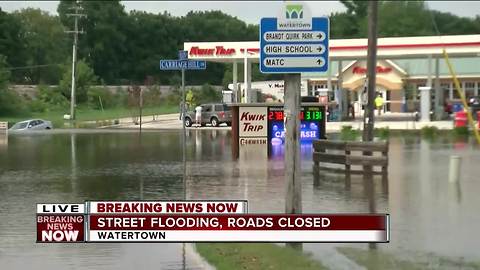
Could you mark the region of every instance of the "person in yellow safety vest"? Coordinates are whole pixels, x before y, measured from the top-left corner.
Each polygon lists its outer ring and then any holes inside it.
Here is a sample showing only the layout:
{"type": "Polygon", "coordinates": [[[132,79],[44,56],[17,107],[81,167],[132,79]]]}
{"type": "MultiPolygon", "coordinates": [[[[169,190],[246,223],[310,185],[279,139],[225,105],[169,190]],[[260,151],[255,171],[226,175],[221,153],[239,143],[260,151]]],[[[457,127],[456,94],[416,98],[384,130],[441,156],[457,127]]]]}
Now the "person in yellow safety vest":
{"type": "Polygon", "coordinates": [[[381,109],[382,111],[384,101],[382,96],[379,92],[379,94],[377,94],[377,96],[374,101],[375,103],[375,105],[378,111],[378,115],[382,114],[381,113],[381,109]]]}

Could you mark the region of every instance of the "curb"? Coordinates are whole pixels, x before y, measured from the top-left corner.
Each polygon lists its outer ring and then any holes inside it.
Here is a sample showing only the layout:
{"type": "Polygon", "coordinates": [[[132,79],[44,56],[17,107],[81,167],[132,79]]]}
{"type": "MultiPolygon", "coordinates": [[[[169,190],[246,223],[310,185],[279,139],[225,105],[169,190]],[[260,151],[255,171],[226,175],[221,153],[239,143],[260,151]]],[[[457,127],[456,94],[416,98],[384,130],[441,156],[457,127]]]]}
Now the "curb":
{"type": "Polygon", "coordinates": [[[188,254],[188,257],[194,261],[196,266],[200,267],[201,269],[208,270],[216,270],[216,268],[207,262],[196,250],[196,248],[194,244],[188,243],[183,244],[185,245],[186,254],[188,254]]]}

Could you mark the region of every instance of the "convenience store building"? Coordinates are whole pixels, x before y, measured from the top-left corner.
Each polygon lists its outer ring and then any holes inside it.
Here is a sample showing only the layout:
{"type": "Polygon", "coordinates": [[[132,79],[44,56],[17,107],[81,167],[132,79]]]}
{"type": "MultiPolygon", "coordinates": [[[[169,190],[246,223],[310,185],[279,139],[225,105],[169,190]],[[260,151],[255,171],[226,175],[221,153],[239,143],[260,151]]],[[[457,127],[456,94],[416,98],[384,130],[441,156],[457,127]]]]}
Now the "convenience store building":
{"type": "MultiPolygon", "coordinates": [[[[383,95],[386,105],[384,110],[394,112],[401,112],[409,109],[407,98],[415,99],[417,87],[426,86],[432,87],[432,98],[439,92],[439,98],[435,99],[438,106],[442,106],[445,101],[459,99],[454,87],[452,77],[448,70],[441,50],[445,48],[447,52],[467,97],[480,95],[480,35],[455,35],[453,36],[434,36],[378,38],[376,90],[383,95]]],[[[345,111],[349,103],[353,103],[355,110],[360,111],[361,94],[365,86],[366,71],[367,39],[332,39],[330,43],[330,63],[329,70],[325,73],[302,73],[302,80],[307,82],[309,96],[320,92],[328,95],[330,101],[336,101],[339,105],[340,109],[345,111]]],[[[233,64],[233,84],[238,94],[237,102],[252,102],[251,83],[251,71],[254,64],[256,69],[259,61],[259,41],[252,42],[190,42],[184,43],[184,49],[188,51],[189,58],[214,62],[233,64]],[[239,68],[243,68],[243,80],[238,78],[239,68]],[[243,89],[238,89],[239,81],[245,82],[243,89]]]]}

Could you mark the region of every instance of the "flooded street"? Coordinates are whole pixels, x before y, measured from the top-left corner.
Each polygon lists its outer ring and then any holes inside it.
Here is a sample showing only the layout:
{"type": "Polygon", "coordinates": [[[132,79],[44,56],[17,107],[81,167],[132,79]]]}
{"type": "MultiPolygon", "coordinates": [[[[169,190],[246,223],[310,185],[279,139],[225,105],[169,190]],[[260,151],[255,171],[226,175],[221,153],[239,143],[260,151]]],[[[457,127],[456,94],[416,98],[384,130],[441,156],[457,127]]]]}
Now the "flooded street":
{"type": "MultiPolygon", "coordinates": [[[[5,269],[23,269],[33,266],[38,269],[200,269],[200,263],[183,249],[182,244],[35,244],[35,203],[80,203],[86,200],[171,200],[183,198],[181,140],[180,131],[172,131],[124,132],[96,131],[92,132],[70,131],[9,136],[7,145],[0,145],[0,265],[5,269]]],[[[391,243],[379,244],[378,248],[402,257],[419,257],[427,259],[431,255],[478,262],[480,257],[478,230],[480,226],[480,165],[480,150],[472,143],[440,138],[429,142],[416,137],[393,137],[390,141],[389,179],[364,179],[360,176],[352,176],[348,182],[343,175],[327,174],[314,186],[312,172],[311,148],[303,148],[303,208],[305,213],[362,213],[371,211],[391,214],[391,243]],[[454,184],[448,182],[449,157],[454,154],[462,157],[461,181],[454,184]]],[[[282,151],[273,151],[273,156],[267,161],[262,146],[243,155],[237,160],[232,160],[230,131],[190,129],[187,138],[188,169],[186,199],[248,199],[250,212],[284,212],[284,188],[282,151]]],[[[335,247],[351,247],[367,249],[368,244],[305,244],[304,249],[329,266],[338,263],[338,268],[349,268],[349,259],[335,251],[335,247]]]]}

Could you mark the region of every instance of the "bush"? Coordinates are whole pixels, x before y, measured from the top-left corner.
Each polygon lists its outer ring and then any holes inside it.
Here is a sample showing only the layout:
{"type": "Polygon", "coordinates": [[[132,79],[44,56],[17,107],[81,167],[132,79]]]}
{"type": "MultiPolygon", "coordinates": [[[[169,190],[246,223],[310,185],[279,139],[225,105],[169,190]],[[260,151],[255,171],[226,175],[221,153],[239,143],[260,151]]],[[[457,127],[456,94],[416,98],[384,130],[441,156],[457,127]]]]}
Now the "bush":
{"type": "Polygon", "coordinates": [[[155,85],[148,87],[146,91],[145,90],[143,96],[144,106],[157,106],[161,104],[161,93],[160,88],[158,85],[155,85]]]}
{"type": "MultiPolygon", "coordinates": [[[[75,96],[77,104],[88,102],[88,93],[90,86],[95,84],[97,82],[97,78],[92,68],[90,68],[86,62],[82,60],[77,62],[76,69],[76,89],[75,96]]],[[[65,97],[70,97],[71,85],[71,67],[68,63],[64,68],[65,69],[62,80],[60,82],[59,87],[65,97]]]]}
{"type": "Polygon", "coordinates": [[[466,125],[465,127],[455,127],[453,130],[453,135],[456,136],[468,136],[469,134],[469,129],[466,125]]]}
{"type": "Polygon", "coordinates": [[[17,93],[7,88],[5,89],[0,89],[0,115],[5,116],[22,115],[26,113],[27,113],[26,103],[25,102],[17,93]]]}
{"type": "Polygon", "coordinates": [[[30,111],[35,112],[43,112],[47,111],[47,109],[48,105],[42,101],[38,99],[37,99],[29,102],[28,107],[30,111]]]}
{"type": "Polygon", "coordinates": [[[88,90],[87,94],[88,98],[88,105],[90,108],[98,110],[108,108],[114,107],[116,103],[114,95],[107,89],[102,87],[90,87],[88,90]]]}
{"type": "Polygon", "coordinates": [[[44,111],[48,111],[52,109],[56,109],[67,108],[69,105],[69,101],[62,93],[58,87],[51,87],[44,85],[39,85],[38,88],[37,101],[32,101],[30,105],[32,109],[37,109],[43,112],[44,111]],[[43,111],[41,109],[42,105],[46,107],[43,111]]]}
{"type": "Polygon", "coordinates": [[[197,97],[196,97],[199,104],[207,103],[212,102],[217,102],[221,101],[221,92],[217,91],[215,88],[208,84],[203,84],[199,92],[197,97]]]}
{"type": "Polygon", "coordinates": [[[426,126],[422,128],[421,129],[421,134],[423,137],[430,138],[435,138],[438,133],[439,129],[437,127],[433,126],[426,126]]]}
{"type": "Polygon", "coordinates": [[[16,92],[13,91],[8,88],[10,76],[10,71],[4,67],[6,67],[6,57],[0,54],[0,115],[15,115],[26,112],[25,103],[19,96],[16,92]]]}
{"type": "Polygon", "coordinates": [[[383,139],[388,138],[390,134],[390,131],[388,127],[384,127],[386,128],[376,128],[375,127],[374,132],[376,135],[377,136],[383,139]]]}
{"type": "Polygon", "coordinates": [[[356,140],[356,139],[360,134],[361,133],[357,130],[355,130],[349,125],[345,125],[347,126],[342,126],[340,133],[340,136],[341,140],[356,140]]]}
{"type": "Polygon", "coordinates": [[[182,99],[181,92],[177,89],[173,89],[169,95],[167,96],[165,101],[167,105],[174,105],[178,106],[180,103],[182,99]]]}

